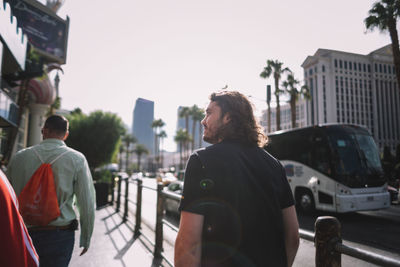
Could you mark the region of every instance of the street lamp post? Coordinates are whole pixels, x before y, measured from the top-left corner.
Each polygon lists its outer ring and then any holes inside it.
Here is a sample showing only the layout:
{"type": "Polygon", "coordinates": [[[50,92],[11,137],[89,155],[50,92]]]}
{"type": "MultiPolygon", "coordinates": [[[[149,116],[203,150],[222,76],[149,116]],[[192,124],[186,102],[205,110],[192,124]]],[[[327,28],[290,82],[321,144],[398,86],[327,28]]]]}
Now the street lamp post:
{"type": "Polygon", "coordinates": [[[268,127],[268,133],[272,132],[271,131],[271,111],[270,107],[271,97],[271,86],[269,85],[267,85],[266,92],[266,98],[267,108],[268,124],[267,123],[268,127]]]}

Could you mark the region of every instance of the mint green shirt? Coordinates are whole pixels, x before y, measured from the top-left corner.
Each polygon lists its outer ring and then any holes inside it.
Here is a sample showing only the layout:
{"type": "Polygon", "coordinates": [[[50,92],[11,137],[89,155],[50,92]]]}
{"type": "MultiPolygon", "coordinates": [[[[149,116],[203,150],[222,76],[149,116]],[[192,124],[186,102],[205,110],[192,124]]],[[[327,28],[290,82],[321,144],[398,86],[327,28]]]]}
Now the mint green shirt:
{"type": "Polygon", "coordinates": [[[7,175],[17,195],[19,195],[28,181],[41,164],[41,162],[39,158],[32,149],[34,149],[45,163],[49,163],[63,152],[68,151],[68,152],[55,161],[52,165],[58,201],[61,215],[49,224],[55,226],[64,226],[69,224],[76,216],[74,209],[75,203],[79,212],[80,228],[80,247],[89,248],[94,225],[95,207],[95,194],[92,177],[85,156],[81,153],[71,148],[67,147],[65,143],[58,139],[46,139],[39,144],[19,151],[15,155],[10,162],[7,171],[7,175]],[[76,204],[74,201],[74,195],[76,198],[76,204]]]}

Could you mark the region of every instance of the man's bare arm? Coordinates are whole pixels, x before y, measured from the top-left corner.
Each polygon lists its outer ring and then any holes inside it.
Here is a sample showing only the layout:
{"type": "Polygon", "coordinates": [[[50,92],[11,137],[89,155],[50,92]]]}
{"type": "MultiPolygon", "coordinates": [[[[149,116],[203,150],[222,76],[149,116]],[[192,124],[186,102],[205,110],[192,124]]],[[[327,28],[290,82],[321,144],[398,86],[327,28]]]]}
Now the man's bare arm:
{"type": "Polygon", "coordinates": [[[282,212],[284,226],[285,242],[287,261],[289,267],[293,264],[299,245],[299,226],[297,218],[296,211],[294,206],[290,206],[290,207],[283,209],[282,212]]]}
{"type": "Polygon", "coordinates": [[[182,211],[181,216],[179,229],[175,244],[175,255],[174,259],[175,267],[189,267],[200,266],[201,262],[201,240],[204,217],[203,215],[182,211]]]}

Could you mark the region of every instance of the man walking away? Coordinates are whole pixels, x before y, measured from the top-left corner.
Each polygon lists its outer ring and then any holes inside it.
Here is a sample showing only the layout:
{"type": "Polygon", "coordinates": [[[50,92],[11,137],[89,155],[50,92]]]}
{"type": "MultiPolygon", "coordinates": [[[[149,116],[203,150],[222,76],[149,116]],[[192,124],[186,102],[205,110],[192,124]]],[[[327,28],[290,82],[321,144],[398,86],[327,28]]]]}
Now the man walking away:
{"type": "MultiPolygon", "coordinates": [[[[36,170],[44,163],[51,163],[51,167],[54,177],[54,183],[60,214],[57,218],[51,221],[46,225],[29,225],[27,222],[27,227],[39,256],[40,266],[43,267],[49,266],[56,267],[68,266],[72,253],[74,245],[74,230],[76,230],[78,225],[77,218],[73,207],[74,195],[76,198],[76,204],[79,212],[80,224],[80,245],[83,249],[80,255],[86,253],[89,247],[94,225],[95,201],[95,196],[92,178],[87,161],[83,154],[71,148],[67,147],[64,142],[68,136],[68,129],[69,123],[65,117],[57,115],[52,115],[46,119],[42,132],[43,140],[40,144],[24,149],[16,153],[10,162],[7,172],[11,183],[18,197],[36,170]]],[[[38,198],[39,198],[41,190],[38,190],[38,198]]]]}
{"type": "Polygon", "coordinates": [[[180,205],[181,215],[180,226],[175,245],[175,266],[230,266],[263,267],[267,266],[286,267],[292,265],[299,245],[298,224],[293,197],[282,164],[262,148],[266,142],[266,138],[254,117],[251,104],[245,96],[236,91],[224,91],[210,95],[210,102],[206,110],[206,115],[202,122],[204,128],[203,139],[214,145],[195,151],[189,158],[185,172],[184,189],[180,205]]]}

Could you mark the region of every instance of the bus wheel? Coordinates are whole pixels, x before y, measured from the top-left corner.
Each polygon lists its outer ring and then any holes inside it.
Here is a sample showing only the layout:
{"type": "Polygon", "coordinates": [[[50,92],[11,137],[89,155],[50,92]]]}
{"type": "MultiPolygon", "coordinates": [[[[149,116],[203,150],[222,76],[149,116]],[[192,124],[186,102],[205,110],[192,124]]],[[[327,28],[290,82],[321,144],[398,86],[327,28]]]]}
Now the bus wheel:
{"type": "Polygon", "coordinates": [[[299,190],[296,195],[296,203],[300,210],[306,213],[312,213],[315,209],[315,204],[314,199],[312,194],[309,190],[303,189],[301,190],[299,190]]]}

